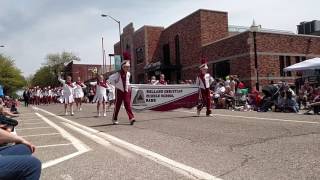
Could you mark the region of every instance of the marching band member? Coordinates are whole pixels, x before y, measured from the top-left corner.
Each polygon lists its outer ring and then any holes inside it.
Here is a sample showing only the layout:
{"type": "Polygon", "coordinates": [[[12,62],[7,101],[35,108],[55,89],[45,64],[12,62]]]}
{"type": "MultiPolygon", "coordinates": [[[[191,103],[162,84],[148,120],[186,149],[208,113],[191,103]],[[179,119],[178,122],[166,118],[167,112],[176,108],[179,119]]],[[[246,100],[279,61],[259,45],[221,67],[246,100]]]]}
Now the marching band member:
{"type": "Polygon", "coordinates": [[[75,84],[74,94],[76,105],[77,110],[80,111],[82,110],[81,105],[82,107],[82,99],[84,96],[83,88],[86,88],[86,85],[82,82],[81,81],[80,77],[78,77],[77,82],[75,84]]]}
{"type": "Polygon", "coordinates": [[[38,85],[36,88],[36,89],[35,93],[36,91],[35,95],[36,101],[35,105],[40,105],[41,95],[42,90],[41,89],[38,85]]]}
{"type": "Polygon", "coordinates": [[[52,102],[53,96],[53,92],[51,86],[48,86],[48,103],[51,104],[52,102]]]}
{"type": "MultiPolygon", "coordinates": [[[[202,64],[198,67],[200,68],[200,72],[196,79],[196,85],[200,86],[199,87],[199,98],[206,106],[207,107],[206,116],[212,116],[211,107],[210,89],[210,85],[212,84],[214,80],[208,72],[207,74],[208,67],[206,61],[206,59],[202,58],[201,62],[202,64]]],[[[197,115],[200,116],[200,111],[202,110],[203,106],[201,105],[197,107],[197,115]]]]}
{"type": "Polygon", "coordinates": [[[109,77],[109,82],[113,85],[115,86],[116,90],[115,89],[116,95],[116,99],[112,122],[113,120],[113,124],[118,124],[118,115],[122,102],[124,102],[124,106],[128,115],[130,123],[132,126],[134,124],[135,120],[133,113],[132,113],[130,101],[131,101],[131,95],[130,78],[130,74],[129,70],[130,66],[130,54],[128,53],[124,53],[123,57],[124,59],[125,60],[121,62],[121,69],[120,71],[113,74],[109,77]]]}
{"type": "Polygon", "coordinates": [[[102,102],[103,108],[103,116],[106,116],[106,110],[105,106],[108,99],[107,100],[107,96],[106,92],[109,87],[108,88],[108,84],[104,79],[103,75],[99,75],[96,82],[90,82],[90,85],[96,86],[96,93],[94,97],[93,102],[97,102],[97,114],[99,118],[101,116],[100,111],[100,105],[102,102]]]}
{"type": "Polygon", "coordinates": [[[71,115],[72,116],[74,115],[73,106],[74,98],[73,93],[75,88],[75,84],[72,81],[72,80],[71,76],[67,76],[66,80],[61,79],[61,77],[60,75],[58,79],[63,85],[63,94],[62,96],[64,104],[65,115],[68,115],[67,108],[69,104],[71,115]]]}

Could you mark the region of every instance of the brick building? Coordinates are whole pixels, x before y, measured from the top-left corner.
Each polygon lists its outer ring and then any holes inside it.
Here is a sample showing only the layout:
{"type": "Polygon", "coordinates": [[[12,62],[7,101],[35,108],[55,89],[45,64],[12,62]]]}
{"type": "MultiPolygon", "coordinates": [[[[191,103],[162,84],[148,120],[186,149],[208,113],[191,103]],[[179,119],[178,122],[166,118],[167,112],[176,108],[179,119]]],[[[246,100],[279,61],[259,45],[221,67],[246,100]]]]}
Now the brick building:
{"type": "MultiPolygon", "coordinates": [[[[163,72],[171,83],[180,82],[178,80],[195,79],[198,69],[200,56],[208,57],[209,72],[215,77],[225,77],[226,75],[233,74],[239,75],[241,80],[245,82],[248,87],[255,87],[257,82],[262,86],[267,84],[272,80],[275,82],[282,80],[293,81],[296,74],[292,73],[283,73],[282,69],[287,66],[306,59],[314,57],[320,57],[320,36],[298,35],[290,32],[261,29],[257,25],[250,28],[242,28],[238,29],[228,25],[228,13],[201,9],[191,14],[166,28],[150,26],[144,26],[135,31],[132,22],[123,29],[122,40],[122,49],[131,53],[132,57],[132,66],[131,70],[134,83],[141,83],[146,82],[151,75],[158,75],[163,72]]],[[[114,47],[116,55],[120,53],[120,47],[118,42],[114,47]]]]}
{"type": "Polygon", "coordinates": [[[94,64],[80,64],[75,61],[71,61],[71,62],[65,65],[65,73],[66,75],[70,75],[75,82],[79,76],[80,77],[82,81],[86,82],[88,80],[95,78],[98,73],[101,73],[102,69],[102,65],[94,64]]]}

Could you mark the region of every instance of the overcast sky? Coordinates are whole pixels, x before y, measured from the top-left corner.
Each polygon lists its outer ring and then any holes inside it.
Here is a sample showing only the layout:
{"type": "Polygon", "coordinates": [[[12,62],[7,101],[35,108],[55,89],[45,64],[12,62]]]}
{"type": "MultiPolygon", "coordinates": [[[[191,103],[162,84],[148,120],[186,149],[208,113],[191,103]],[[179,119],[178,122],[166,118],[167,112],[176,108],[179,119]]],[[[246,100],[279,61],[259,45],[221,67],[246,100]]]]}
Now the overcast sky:
{"type": "Polygon", "coordinates": [[[0,0],[0,45],[5,45],[6,47],[0,48],[0,52],[12,57],[15,61],[17,66],[23,71],[24,75],[29,75],[35,72],[45,60],[45,56],[49,53],[59,53],[63,51],[72,52],[80,57],[83,63],[87,63],[98,64],[102,62],[101,43],[101,37],[105,37],[105,46],[107,53],[113,53],[113,44],[119,40],[117,24],[112,20],[100,17],[101,13],[105,13],[111,15],[120,20],[123,27],[132,21],[136,30],[144,25],[149,25],[162,26],[166,27],[200,8],[207,9],[225,11],[229,12],[229,25],[235,25],[250,26],[253,19],[264,28],[287,30],[296,32],[296,25],[303,21],[308,21],[320,18],[319,8],[320,4],[319,0],[244,0],[160,0],[156,1],[150,0],[0,0]]]}

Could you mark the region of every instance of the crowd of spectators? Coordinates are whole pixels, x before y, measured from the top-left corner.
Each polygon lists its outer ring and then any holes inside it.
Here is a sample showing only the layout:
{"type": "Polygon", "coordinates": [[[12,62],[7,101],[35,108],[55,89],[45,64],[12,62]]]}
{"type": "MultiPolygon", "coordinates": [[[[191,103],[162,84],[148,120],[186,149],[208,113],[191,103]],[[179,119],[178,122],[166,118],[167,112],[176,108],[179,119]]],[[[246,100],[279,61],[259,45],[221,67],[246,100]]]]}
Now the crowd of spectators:
{"type": "MultiPolygon", "coordinates": [[[[271,82],[270,85],[264,87],[260,92],[253,88],[250,92],[244,82],[236,75],[230,75],[222,79],[223,78],[218,78],[211,84],[210,89],[213,107],[216,109],[228,109],[238,111],[252,111],[265,112],[269,111],[280,112],[290,112],[295,113],[304,112],[304,114],[320,114],[320,86],[312,85],[307,81],[299,88],[296,87],[295,92],[287,82],[283,81],[276,83],[271,82]]],[[[155,76],[152,76],[148,83],[154,85],[164,84],[163,82],[167,83],[169,82],[164,80],[164,76],[162,73],[158,81],[155,76]]],[[[194,80],[180,80],[178,84],[194,84],[194,80]]]]}

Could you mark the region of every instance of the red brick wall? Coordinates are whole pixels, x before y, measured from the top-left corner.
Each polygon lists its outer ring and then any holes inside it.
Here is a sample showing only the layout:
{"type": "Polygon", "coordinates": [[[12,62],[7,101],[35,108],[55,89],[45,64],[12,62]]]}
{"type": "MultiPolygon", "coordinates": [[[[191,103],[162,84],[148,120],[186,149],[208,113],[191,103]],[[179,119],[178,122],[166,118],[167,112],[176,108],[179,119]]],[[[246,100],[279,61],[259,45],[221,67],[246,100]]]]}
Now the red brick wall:
{"type": "Polygon", "coordinates": [[[157,49],[161,49],[159,42],[161,34],[164,29],[163,27],[146,27],[147,42],[146,46],[146,59],[148,63],[149,63],[153,61],[157,61],[160,59],[157,59],[156,52],[157,49]]]}
{"type": "Polygon", "coordinates": [[[200,50],[201,45],[200,34],[201,33],[200,26],[200,13],[201,12],[197,11],[165,29],[161,35],[157,53],[157,57],[154,60],[158,61],[163,59],[163,51],[162,49],[164,45],[169,43],[170,49],[170,60],[171,64],[176,64],[175,53],[175,36],[178,35],[180,40],[180,48],[181,64],[186,65],[190,65],[193,59],[199,59],[201,51],[200,50]]]}
{"type": "Polygon", "coordinates": [[[238,55],[251,52],[250,51],[250,44],[248,43],[249,33],[248,32],[244,33],[231,37],[225,39],[208,45],[203,47],[202,50],[203,55],[208,58],[209,63],[220,59],[221,58],[238,55]]]}
{"type": "Polygon", "coordinates": [[[146,31],[145,27],[142,27],[142,28],[135,32],[133,38],[133,49],[134,55],[133,53],[134,59],[135,60],[131,62],[135,64],[135,73],[131,75],[134,76],[135,83],[138,83],[138,77],[140,74],[144,74],[145,58],[145,50],[146,44],[145,40],[146,36],[145,35],[146,31]],[[143,62],[138,64],[137,60],[137,56],[136,51],[137,48],[142,48],[144,53],[143,62]]]}
{"type": "Polygon", "coordinates": [[[101,71],[101,65],[94,65],[78,64],[72,64],[71,71],[71,75],[74,81],[76,81],[79,76],[81,79],[81,81],[88,81],[86,80],[90,79],[95,76],[89,69],[96,67],[97,67],[98,73],[101,71]]]}
{"type": "Polygon", "coordinates": [[[257,43],[257,50],[260,52],[267,52],[282,53],[303,54],[315,54],[319,55],[320,53],[320,35],[319,37],[309,36],[293,35],[275,34],[258,32],[256,37],[257,43]]]}
{"type": "Polygon", "coordinates": [[[228,36],[229,32],[228,31],[228,16],[227,12],[210,11],[206,10],[202,10],[201,12],[200,10],[201,20],[201,43],[202,45],[221,39],[228,36]]]}

